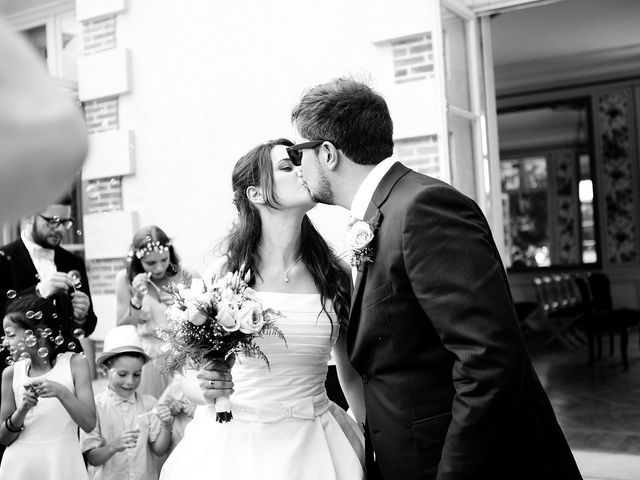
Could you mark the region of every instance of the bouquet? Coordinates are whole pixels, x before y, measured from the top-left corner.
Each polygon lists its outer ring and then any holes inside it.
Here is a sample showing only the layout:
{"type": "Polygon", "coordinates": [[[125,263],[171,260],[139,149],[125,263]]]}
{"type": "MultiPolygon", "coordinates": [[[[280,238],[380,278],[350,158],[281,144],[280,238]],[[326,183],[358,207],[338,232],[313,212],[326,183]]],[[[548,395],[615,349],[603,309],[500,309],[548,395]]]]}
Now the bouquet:
{"type": "MultiPolygon", "coordinates": [[[[249,357],[262,359],[269,367],[269,361],[255,342],[255,338],[267,335],[276,336],[286,342],[285,338],[275,322],[282,314],[270,308],[264,309],[255,291],[247,285],[252,274],[242,267],[239,272],[231,273],[217,280],[209,290],[201,283],[198,288],[193,285],[189,288],[179,285],[171,284],[164,289],[176,300],[167,310],[168,328],[158,332],[158,336],[167,344],[167,348],[160,356],[167,372],[174,373],[187,367],[198,368],[215,359],[225,360],[232,354],[242,354],[249,357]]],[[[217,422],[227,422],[232,418],[230,398],[226,396],[215,400],[216,418],[217,422]]]]}

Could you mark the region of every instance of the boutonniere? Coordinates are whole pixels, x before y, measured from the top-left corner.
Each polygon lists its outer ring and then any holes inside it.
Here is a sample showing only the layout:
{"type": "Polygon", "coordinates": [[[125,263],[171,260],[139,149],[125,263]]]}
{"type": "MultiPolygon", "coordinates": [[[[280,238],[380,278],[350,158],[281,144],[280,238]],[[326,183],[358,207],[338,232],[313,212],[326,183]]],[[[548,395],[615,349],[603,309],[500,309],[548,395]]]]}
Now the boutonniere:
{"type": "Polygon", "coordinates": [[[350,263],[352,267],[358,268],[364,263],[373,262],[373,250],[371,245],[377,225],[373,226],[371,222],[359,220],[354,223],[347,232],[347,237],[346,241],[347,245],[351,250],[351,256],[350,263]]]}

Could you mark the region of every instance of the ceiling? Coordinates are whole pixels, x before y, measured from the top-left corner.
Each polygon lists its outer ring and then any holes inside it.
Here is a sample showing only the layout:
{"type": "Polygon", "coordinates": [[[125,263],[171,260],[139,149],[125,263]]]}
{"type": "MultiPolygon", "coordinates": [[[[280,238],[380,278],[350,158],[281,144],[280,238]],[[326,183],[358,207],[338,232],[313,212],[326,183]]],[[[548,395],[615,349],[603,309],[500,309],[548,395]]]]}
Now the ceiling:
{"type": "Polygon", "coordinates": [[[495,66],[521,62],[529,62],[581,53],[600,51],[640,45],[640,0],[564,0],[555,3],[516,10],[498,15],[492,18],[491,25],[494,61],[495,66]]]}

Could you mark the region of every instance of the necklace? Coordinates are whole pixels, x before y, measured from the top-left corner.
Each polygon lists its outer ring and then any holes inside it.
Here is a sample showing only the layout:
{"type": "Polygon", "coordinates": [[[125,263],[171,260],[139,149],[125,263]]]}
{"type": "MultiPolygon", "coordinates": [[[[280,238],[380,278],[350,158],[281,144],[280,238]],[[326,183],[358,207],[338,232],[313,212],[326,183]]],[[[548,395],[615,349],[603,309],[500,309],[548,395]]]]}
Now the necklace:
{"type": "MultiPolygon", "coordinates": [[[[288,274],[291,270],[301,259],[302,255],[299,255],[295,261],[284,271],[282,280],[286,283],[289,282],[289,278],[288,274]]],[[[258,247],[258,248],[265,257],[267,256],[266,252],[259,246],[258,247]]]]}

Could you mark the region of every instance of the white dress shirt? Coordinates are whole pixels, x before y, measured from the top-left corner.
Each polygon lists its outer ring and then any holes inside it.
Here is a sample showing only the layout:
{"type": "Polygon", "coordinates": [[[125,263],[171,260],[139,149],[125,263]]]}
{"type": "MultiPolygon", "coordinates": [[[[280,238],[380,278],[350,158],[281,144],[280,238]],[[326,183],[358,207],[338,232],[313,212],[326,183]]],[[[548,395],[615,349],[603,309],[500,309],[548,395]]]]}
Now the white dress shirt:
{"type": "MultiPolygon", "coordinates": [[[[57,271],[57,268],[54,261],[54,249],[45,248],[37,244],[27,237],[24,231],[21,234],[21,238],[30,256],[38,274],[40,281],[46,280],[57,271]]],[[[44,292],[40,292],[41,295],[46,296],[44,292]]]]}
{"type": "MultiPolygon", "coordinates": [[[[371,170],[358,189],[352,201],[350,212],[352,217],[351,221],[358,220],[363,220],[370,202],[376,189],[383,178],[396,162],[394,158],[387,158],[378,164],[371,170]]],[[[354,283],[357,277],[357,269],[351,266],[352,279],[354,283]]]]}

